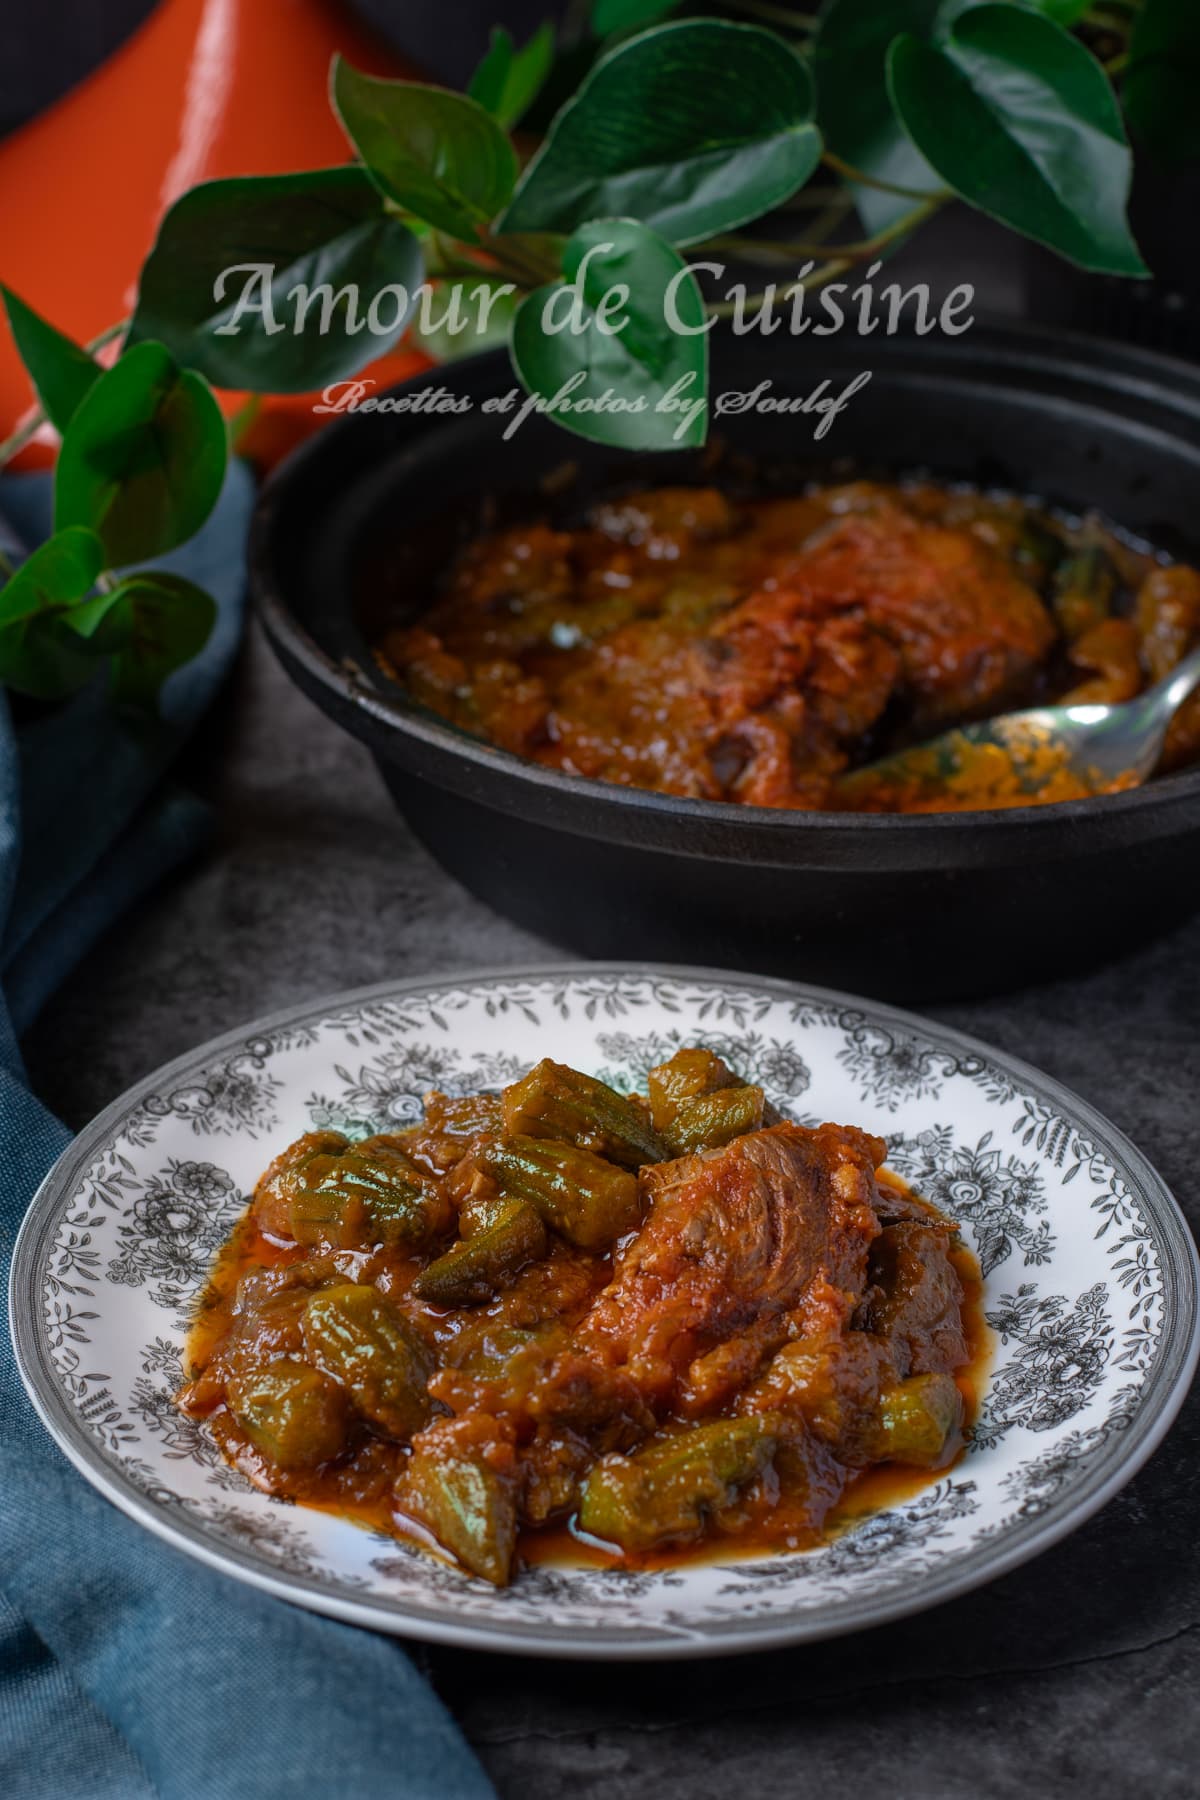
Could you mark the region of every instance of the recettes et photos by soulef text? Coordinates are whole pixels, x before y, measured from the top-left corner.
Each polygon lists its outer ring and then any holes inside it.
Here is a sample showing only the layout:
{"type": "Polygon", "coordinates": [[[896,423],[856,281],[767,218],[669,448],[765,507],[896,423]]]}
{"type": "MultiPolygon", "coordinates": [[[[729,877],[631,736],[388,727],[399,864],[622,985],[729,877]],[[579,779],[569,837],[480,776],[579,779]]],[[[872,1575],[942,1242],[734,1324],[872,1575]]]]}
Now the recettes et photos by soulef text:
{"type": "Polygon", "coordinates": [[[474,1576],[505,1585],[526,1561],[560,1553],[635,1566],[663,1558],[808,1549],[846,1513],[884,1503],[887,1481],[921,1485],[961,1454],[982,1374],[978,1268],[949,1221],[884,1168],[885,1142],[852,1126],[785,1121],[709,1049],[689,1045],[649,1072],[646,1094],[625,1094],[551,1059],[498,1093],[428,1096],[421,1124],[353,1142],[334,1130],[309,1131],[275,1157],[217,1262],[191,1334],[181,1409],[207,1423],[225,1457],[266,1493],[330,1509],[437,1551],[474,1576]]]}

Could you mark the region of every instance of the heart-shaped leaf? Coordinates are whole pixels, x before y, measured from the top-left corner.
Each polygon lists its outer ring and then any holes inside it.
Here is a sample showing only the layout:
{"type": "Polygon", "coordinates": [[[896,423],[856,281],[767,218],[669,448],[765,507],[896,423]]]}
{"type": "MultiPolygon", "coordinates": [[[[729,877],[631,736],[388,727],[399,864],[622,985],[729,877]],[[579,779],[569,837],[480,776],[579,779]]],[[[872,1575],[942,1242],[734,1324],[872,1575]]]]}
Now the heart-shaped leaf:
{"type": "Polygon", "coordinates": [[[888,54],[888,80],[894,108],[910,137],[944,182],[976,207],[1089,269],[1124,275],[1147,274],[1124,215],[1133,168],[1117,102],[1103,70],[1083,45],[1045,17],[1019,6],[991,2],[964,10],[936,47],[913,36],[899,37],[888,54]]]}
{"type": "Polygon", "coordinates": [[[1200,160],[1200,106],[1196,105],[1200,84],[1200,9],[1195,0],[1145,0],[1145,7],[1136,17],[1130,47],[1130,62],[1124,78],[1123,96],[1128,119],[1140,142],[1165,164],[1200,160]]]}
{"type": "Polygon", "coordinates": [[[364,170],[349,166],[290,175],[212,181],[188,190],[168,211],[145,266],[129,340],[163,342],[180,363],[199,371],[218,386],[274,393],[306,392],[349,376],[398,341],[423,274],[420,247],[409,228],[386,213],[380,194],[364,170]]]}
{"type": "Polygon", "coordinates": [[[97,535],[83,527],[73,526],[59,531],[30,554],[0,589],[0,629],[41,612],[74,604],[90,591],[104,565],[103,547],[97,535]]]}
{"type": "Polygon", "coordinates": [[[210,594],[193,583],[168,571],[153,570],[131,573],[114,588],[66,615],[66,624],[97,653],[112,656],[112,691],[114,700],[150,710],[167,676],[197,655],[207,641],[216,617],[216,606],[210,594]]]}
{"type": "Polygon", "coordinates": [[[468,94],[506,129],[516,124],[541,90],[552,66],[555,44],[554,29],[545,22],[533,35],[525,46],[518,50],[510,33],[503,27],[493,28],[489,50],[471,78],[468,94]]]}
{"type": "Polygon", "coordinates": [[[494,118],[474,100],[439,87],[373,78],[361,73],[337,56],[331,72],[331,99],[342,126],[382,194],[423,220],[457,237],[471,240],[500,211],[512,192],[517,170],[515,151],[494,118]]]}
{"type": "Polygon", "coordinates": [[[228,454],[224,419],[204,378],[180,367],[162,344],[142,343],[129,350],[97,380],[79,406],[63,438],[55,479],[55,528],[78,525],[94,530],[103,543],[107,565],[118,566],[161,554],[192,536],[212,510],[223,483],[228,454]]]}
{"type": "Polygon", "coordinates": [[[597,62],[575,96],[559,111],[539,152],[530,162],[500,223],[500,229],[570,231],[590,218],[613,215],[637,218],[676,244],[693,243],[746,222],[781,202],[805,182],[820,158],[821,139],[812,121],[814,95],[807,67],[776,35],[757,27],[712,20],[695,20],[661,26],[617,45],[597,62]]]}
{"type": "MultiPolygon", "coordinates": [[[[841,159],[877,180],[930,194],[944,185],[907,135],[895,115],[887,88],[886,63],[889,45],[903,32],[925,37],[935,30],[943,0],[874,0],[867,6],[860,0],[830,0],[822,12],[814,44],[813,65],[818,97],[818,120],[828,145],[841,159]]],[[[883,230],[914,205],[911,199],[859,185],[855,202],[867,232],[883,230]]]]}
{"type": "Polygon", "coordinates": [[[101,372],[99,366],[87,352],[45,320],[8,288],[2,287],[3,300],[17,350],[33,383],[46,416],[60,432],[64,431],[80,401],[101,372]]]}
{"type": "Polygon", "coordinates": [[[30,555],[0,590],[0,683],[38,699],[57,699],[78,689],[94,671],[96,656],[63,626],[64,616],[90,591],[104,564],[103,548],[97,536],[79,526],[59,531],[30,555]]]}
{"type": "Polygon", "coordinates": [[[1023,0],[1023,3],[1032,7],[1045,15],[1061,26],[1068,28],[1078,23],[1092,8],[1095,0],[1023,0]]]}
{"type": "Polygon", "coordinates": [[[618,447],[638,450],[687,448],[702,444],[706,437],[707,343],[703,300],[694,275],[672,246],[636,220],[595,220],[581,227],[570,239],[563,256],[564,282],[549,284],[528,296],[517,312],[512,335],[512,359],[525,388],[549,402],[560,401],[551,413],[558,423],[581,436],[618,447]]]}

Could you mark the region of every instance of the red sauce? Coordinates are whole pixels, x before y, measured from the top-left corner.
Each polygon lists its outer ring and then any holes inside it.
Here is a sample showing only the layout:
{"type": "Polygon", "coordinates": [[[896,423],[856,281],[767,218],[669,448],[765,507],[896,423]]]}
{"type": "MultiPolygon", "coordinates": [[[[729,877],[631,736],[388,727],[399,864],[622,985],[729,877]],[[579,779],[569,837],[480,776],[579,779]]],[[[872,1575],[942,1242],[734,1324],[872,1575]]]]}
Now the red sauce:
{"type": "MultiPolygon", "coordinates": [[[[573,1516],[520,1531],[516,1566],[540,1564],[637,1569],[661,1569],[811,1548],[832,1538],[864,1516],[902,1503],[945,1477],[954,1462],[933,1471],[883,1464],[854,1475],[820,1531],[790,1519],[779,1505],[751,1509],[744,1521],[718,1535],[641,1554],[626,1553],[582,1535],[573,1516]]],[[[259,1230],[249,1209],[216,1259],[198,1314],[186,1342],[185,1369],[190,1378],[202,1379],[231,1325],[234,1298],[243,1276],[257,1269],[280,1269],[304,1259],[308,1252],[297,1246],[283,1244],[259,1230]]],[[[432,1554],[444,1554],[421,1523],[396,1515],[388,1487],[368,1497],[349,1494],[342,1474],[335,1470],[304,1480],[303,1503],[376,1532],[405,1538],[432,1554]]],[[[964,1291],[962,1318],[969,1356],[954,1378],[964,1400],[967,1431],[977,1414],[993,1355],[994,1336],[984,1317],[982,1284],[976,1259],[965,1247],[957,1244],[950,1254],[964,1291]]],[[[612,1269],[612,1257],[598,1257],[594,1288],[602,1287],[612,1269]]],[[[908,1196],[907,1183],[890,1171],[881,1171],[881,1181],[908,1196]]],[[[399,1257],[394,1271],[401,1285],[418,1264],[399,1257]]],[[[454,1315],[428,1309],[442,1333],[454,1326],[454,1315]]],[[[238,1442],[236,1459],[245,1469],[246,1445],[238,1442]]],[[[403,1454],[399,1447],[387,1446],[399,1467],[403,1454]]]]}
{"type": "MultiPolygon", "coordinates": [[[[540,521],[481,536],[459,556],[427,611],[376,633],[379,661],[426,707],[472,733],[548,768],[668,794],[781,808],[922,811],[975,809],[1069,799],[1094,790],[1058,767],[974,757],[950,783],[921,779],[898,798],[839,778],[892,750],[919,743],[957,725],[1047,700],[1120,702],[1134,696],[1200,641],[1200,574],[1182,565],[1164,569],[1093,521],[1075,528],[1013,500],[920,484],[898,487],[858,482],[782,498],[734,501],[715,488],[661,488],[601,503],[571,530],[540,521]]],[[[1163,763],[1172,768],[1200,754],[1199,696],[1180,711],[1163,763]]],[[[387,610],[385,593],[373,595],[373,611],[387,610]]]]}

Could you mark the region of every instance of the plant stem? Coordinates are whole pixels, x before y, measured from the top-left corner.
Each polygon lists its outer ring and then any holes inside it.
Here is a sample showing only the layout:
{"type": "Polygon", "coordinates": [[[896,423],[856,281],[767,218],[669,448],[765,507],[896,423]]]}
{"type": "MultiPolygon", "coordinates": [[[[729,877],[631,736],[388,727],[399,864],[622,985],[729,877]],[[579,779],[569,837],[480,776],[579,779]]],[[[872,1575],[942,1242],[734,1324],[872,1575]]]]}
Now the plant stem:
{"type": "MultiPolygon", "coordinates": [[[[775,300],[788,301],[798,292],[818,289],[848,270],[854,265],[850,261],[835,259],[810,275],[789,283],[777,294],[771,297],[775,300]]],[[[733,301],[712,303],[706,306],[706,311],[710,317],[723,318],[732,317],[740,310],[763,304],[768,298],[767,293],[759,293],[739,302],[733,301]]]]}
{"type": "Polygon", "coordinates": [[[15,571],[15,567],[6,553],[0,548],[0,572],[6,579],[11,578],[15,571]]]}
{"type": "Polygon", "coordinates": [[[481,246],[485,254],[495,261],[502,273],[522,287],[533,287],[561,278],[560,256],[557,250],[551,249],[548,254],[540,253],[536,247],[519,241],[521,234],[506,235],[502,234],[485,237],[481,246]]]}
{"type": "Polygon", "coordinates": [[[89,354],[93,354],[104,347],[109,343],[124,335],[132,320],[127,317],[106,328],[85,346],[89,354]]]}
{"type": "MultiPolygon", "coordinates": [[[[784,240],[748,238],[736,233],[717,237],[704,247],[730,251],[745,262],[771,264],[779,260],[781,251],[789,251],[791,247],[784,240]]],[[[818,253],[823,254],[829,238],[853,208],[855,200],[847,187],[824,190],[836,198],[822,209],[810,222],[806,236],[807,243],[821,247],[818,253]]]]}
{"type": "Polygon", "coordinates": [[[24,425],[14,430],[7,439],[0,441],[0,467],[2,467],[30,442],[46,421],[44,410],[39,406],[34,411],[24,425]]]}
{"type": "MultiPolygon", "coordinates": [[[[871,260],[881,251],[916,227],[943,204],[941,196],[931,196],[891,224],[868,238],[833,246],[838,259],[854,263],[871,260]]],[[[825,254],[826,246],[815,238],[787,241],[732,236],[712,240],[713,247],[725,248],[736,254],[747,251],[770,260],[787,260],[804,259],[825,254]]]]}
{"type": "Polygon", "coordinates": [[[1123,72],[1130,62],[1130,53],[1126,50],[1114,56],[1104,64],[1105,71],[1108,75],[1113,76],[1123,72]]]}
{"type": "Polygon", "coordinates": [[[781,203],[781,210],[796,210],[830,204],[844,200],[847,208],[853,204],[853,198],[842,185],[818,185],[804,187],[781,203]]]}
{"type": "Polygon", "coordinates": [[[928,190],[921,190],[896,184],[876,178],[847,162],[826,148],[822,156],[822,162],[845,180],[883,192],[921,202],[931,197],[928,190]]]}
{"type": "MultiPolygon", "coordinates": [[[[9,437],[0,442],[0,468],[5,465],[28,444],[47,421],[44,409],[39,405],[24,424],[12,432],[9,437]]],[[[107,328],[85,346],[89,353],[94,353],[125,333],[131,321],[127,318],[107,328]]]]}

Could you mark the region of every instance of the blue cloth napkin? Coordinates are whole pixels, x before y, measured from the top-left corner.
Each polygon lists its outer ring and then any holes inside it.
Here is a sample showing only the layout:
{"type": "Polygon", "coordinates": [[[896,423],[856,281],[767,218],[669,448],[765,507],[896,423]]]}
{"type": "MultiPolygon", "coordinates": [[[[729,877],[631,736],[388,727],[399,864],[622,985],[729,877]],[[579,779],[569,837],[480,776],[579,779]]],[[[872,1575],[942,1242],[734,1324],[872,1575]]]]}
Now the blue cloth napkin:
{"type": "MultiPolygon", "coordinates": [[[[70,1135],[29,1092],[16,1039],[46,996],[129,903],[203,841],[207,813],[194,798],[170,786],[169,765],[229,666],[241,629],[244,540],[252,501],[251,477],[236,465],[217,509],[197,540],[163,562],[207,587],[220,602],[220,619],[202,656],[170,679],[161,729],[135,733],[118,723],[97,687],[17,732],[0,693],[0,1381],[0,1795],[10,1800],[289,1800],[300,1794],[487,1800],[492,1790],[452,1722],[398,1643],[319,1617],[220,1576],[151,1536],[102,1499],[69,1465],[37,1420],[19,1382],[7,1326],[7,1272],[15,1235],[27,1205],[70,1135]]],[[[0,482],[0,525],[29,547],[49,529],[50,484],[40,476],[0,482]]]]}

